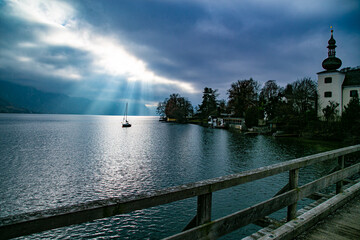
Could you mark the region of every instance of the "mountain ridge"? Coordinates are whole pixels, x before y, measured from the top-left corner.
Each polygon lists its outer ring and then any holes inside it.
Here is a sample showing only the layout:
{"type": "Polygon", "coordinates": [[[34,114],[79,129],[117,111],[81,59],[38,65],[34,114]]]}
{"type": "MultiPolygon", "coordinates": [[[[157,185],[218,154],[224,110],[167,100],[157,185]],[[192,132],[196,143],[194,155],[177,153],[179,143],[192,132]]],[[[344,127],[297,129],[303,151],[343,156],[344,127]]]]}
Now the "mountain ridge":
{"type": "MultiPolygon", "coordinates": [[[[59,114],[83,114],[106,115],[123,115],[125,108],[126,101],[120,101],[120,102],[92,100],[85,98],[77,97],[73,97],[63,94],[53,93],[41,91],[35,88],[21,85],[5,81],[0,81],[0,98],[1,108],[6,112],[14,108],[14,112],[36,113],[59,114]]],[[[144,104],[135,103],[131,103],[128,114],[131,115],[151,115],[151,110],[147,108],[144,104]]]]}

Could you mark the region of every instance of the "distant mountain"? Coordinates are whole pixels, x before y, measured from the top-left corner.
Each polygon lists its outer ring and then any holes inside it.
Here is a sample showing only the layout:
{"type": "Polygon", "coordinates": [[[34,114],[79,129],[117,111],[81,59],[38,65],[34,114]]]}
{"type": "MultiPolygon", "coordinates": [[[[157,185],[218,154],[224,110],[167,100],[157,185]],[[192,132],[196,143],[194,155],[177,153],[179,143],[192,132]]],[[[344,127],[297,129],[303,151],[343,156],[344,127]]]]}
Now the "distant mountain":
{"type": "Polygon", "coordinates": [[[31,112],[27,109],[14,106],[10,103],[1,98],[0,99],[0,113],[29,113],[31,112]]]}
{"type": "MultiPolygon", "coordinates": [[[[108,115],[123,115],[126,102],[96,101],[92,101],[88,99],[84,98],[70,97],[66,95],[62,94],[51,93],[40,91],[34,88],[3,81],[0,81],[0,96],[2,109],[6,109],[12,106],[17,109],[23,109],[28,112],[39,113],[62,114],[85,114],[108,115]]],[[[129,108],[128,115],[151,115],[150,111],[144,104],[129,103],[129,108]]]]}

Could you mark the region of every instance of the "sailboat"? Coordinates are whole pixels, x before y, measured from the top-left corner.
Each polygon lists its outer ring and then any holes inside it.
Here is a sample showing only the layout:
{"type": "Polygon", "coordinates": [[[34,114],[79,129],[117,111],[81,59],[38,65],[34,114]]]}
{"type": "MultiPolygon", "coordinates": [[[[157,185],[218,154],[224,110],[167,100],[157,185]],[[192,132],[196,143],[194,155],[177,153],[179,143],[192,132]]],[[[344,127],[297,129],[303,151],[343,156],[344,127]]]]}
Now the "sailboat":
{"type": "Polygon", "coordinates": [[[128,122],[127,117],[128,103],[126,103],[126,107],[123,120],[122,127],[131,127],[131,124],[128,122]]]}

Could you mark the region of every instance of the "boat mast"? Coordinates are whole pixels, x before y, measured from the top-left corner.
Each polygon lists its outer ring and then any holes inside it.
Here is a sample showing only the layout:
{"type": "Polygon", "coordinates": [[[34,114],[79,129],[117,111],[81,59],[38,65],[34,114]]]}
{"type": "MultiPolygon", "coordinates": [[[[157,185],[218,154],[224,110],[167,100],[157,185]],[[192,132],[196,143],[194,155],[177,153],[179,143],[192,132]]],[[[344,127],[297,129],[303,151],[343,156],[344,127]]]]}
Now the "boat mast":
{"type": "Polygon", "coordinates": [[[126,103],[126,107],[124,116],[125,118],[126,123],[127,121],[127,115],[128,103],[126,103]]]}

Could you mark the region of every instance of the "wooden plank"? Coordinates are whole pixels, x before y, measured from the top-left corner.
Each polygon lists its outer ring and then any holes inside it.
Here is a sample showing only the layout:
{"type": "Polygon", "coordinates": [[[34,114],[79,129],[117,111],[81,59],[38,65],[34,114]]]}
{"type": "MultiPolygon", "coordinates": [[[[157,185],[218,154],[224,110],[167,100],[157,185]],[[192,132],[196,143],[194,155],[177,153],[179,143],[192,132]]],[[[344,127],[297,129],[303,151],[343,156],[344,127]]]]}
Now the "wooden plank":
{"type": "MultiPolygon", "coordinates": [[[[336,195],[330,199],[326,201],[295,219],[287,223],[275,230],[271,232],[267,235],[258,240],[289,240],[294,239],[300,234],[306,231],[312,232],[307,230],[314,226],[318,222],[341,207],[345,205],[355,197],[360,195],[360,183],[359,183],[345,190],[344,193],[336,195]]],[[[321,240],[322,239],[332,239],[328,236],[322,236],[321,240]]],[[[305,236],[305,240],[312,239],[307,236],[305,236]]],[[[300,239],[303,239],[301,235],[300,239]]]]}
{"type": "Polygon", "coordinates": [[[74,224],[77,224],[130,212],[136,210],[148,208],[214,192],[220,190],[235,186],[278,174],[287,171],[303,167],[351,153],[355,152],[360,150],[360,144],[355,146],[347,147],[296,159],[281,163],[235,174],[173,187],[162,190],[154,191],[148,193],[109,199],[93,201],[86,203],[29,213],[21,214],[0,219],[0,233],[6,229],[13,229],[13,237],[27,235],[33,233],[74,224]]]}
{"type": "Polygon", "coordinates": [[[167,238],[165,239],[215,239],[231,232],[239,228],[247,225],[257,220],[298,201],[299,200],[332,184],[334,184],[339,180],[357,173],[360,169],[360,163],[352,166],[316,180],[305,185],[297,189],[292,190],[263,202],[235,213],[200,226],[167,238]]]}
{"type": "MultiPolygon", "coordinates": [[[[359,240],[360,238],[360,226],[359,217],[355,216],[351,214],[349,214],[346,218],[338,219],[337,216],[334,216],[334,218],[330,220],[331,224],[332,224],[337,226],[339,232],[343,232],[341,231],[347,232],[351,232],[353,235],[353,232],[357,232],[359,235],[359,240]],[[351,217],[352,218],[356,218],[357,217],[357,221],[352,221],[351,217]]],[[[331,225],[330,226],[328,225],[329,228],[331,228],[331,225]]]]}
{"type": "Polygon", "coordinates": [[[268,216],[265,217],[257,220],[253,223],[259,226],[264,228],[270,226],[270,225],[274,225],[279,226],[283,224],[284,223],[276,219],[268,217],[268,216]]]}
{"type": "Polygon", "coordinates": [[[195,215],[192,219],[185,227],[182,231],[182,232],[195,227],[198,226],[197,223],[197,215],[195,215]]]}
{"type": "MultiPolygon", "coordinates": [[[[350,214],[346,216],[342,216],[344,217],[339,219],[337,218],[337,214],[331,222],[332,222],[339,226],[343,227],[342,224],[345,227],[349,227],[355,230],[360,234],[360,216],[355,216],[352,214],[350,214]]],[[[360,207],[360,206],[356,206],[359,207],[360,207]]]]}
{"type": "MultiPolygon", "coordinates": [[[[347,203],[343,208],[339,209],[334,213],[332,213],[330,217],[326,219],[302,235],[301,234],[300,239],[308,239],[312,240],[320,236],[324,239],[329,239],[330,234],[336,234],[339,236],[345,237],[345,239],[360,239],[360,213],[352,210],[359,209],[360,205],[360,196],[359,195],[347,203]]],[[[346,189],[345,192],[346,195],[346,189]]]]}
{"type": "Polygon", "coordinates": [[[197,209],[197,226],[207,223],[211,221],[211,215],[212,197],[212,193],[207,193],[209,194],[206,194],[198,196],[197,209]]]}
{"type": "MultiPolygon", "coordinates": [[[[345,236],[340,235],[337,233],[329,231],[326,231],[322,229],[318,229],[318,231],[317,229],[315,234],[314,232],[314,239],[320,239],[324,240],[324,238],[325,236],[325,239],[329,239],[344,240],[349,240],[349,238],[345,236]]],[[[311,239],[306,239],[309,240],[311,239]]]]}
{"type": "MultiPolygon", "coordinates": [[[[298,187],[299,169],[289,170],[289,189],[295,189],[298,187]]],[[[294,203],[289,206],[288,205],[287,216],[287,221],[289,221],[295,218],[296,216],[297,206],[297,202],[294,203]]]]}
{"type": "Polygon", "coordinates": [[[182,231],[186,231],[187,230],[203,224],[211,221],[211,213],[212,197],[212,193],[208,193],[208,194],[198,196],[197,203],[197,213],[193,219],[186,226],[182,231]]]}
{"type": "Polygon", "coordinates": [[[289,183],[287,183],[284,187],[277,192],[274,196],[277,196],[289,190],[289,183]]]}
{"type": "Polygon", "coordinates": [[[331,198],[331,197],[335,195],[333,194],[326,194],[318,192],[315,192],[315,193],[307,197],[310,199],[314,200],[318,200],[324,197],[325,198],[331,198]]]}
{"type": "Polygon", "coordinates": [[[356,184],[354,183],[356,182],[350,179],[344,179],[343,182],[344,184],[348,184],[348,183],[352,184],[356,184]]]}
{"type": "MultiPolygon", "coordinates": [[[[343,182],[342,180],[337,183],[336,184],[336,194],[342,193],[343,191],[343,182]]],[[[339,169],[343,169],[344,167],[344,156],[339,156],[338,159],[338,163],[339,169]]]]}

